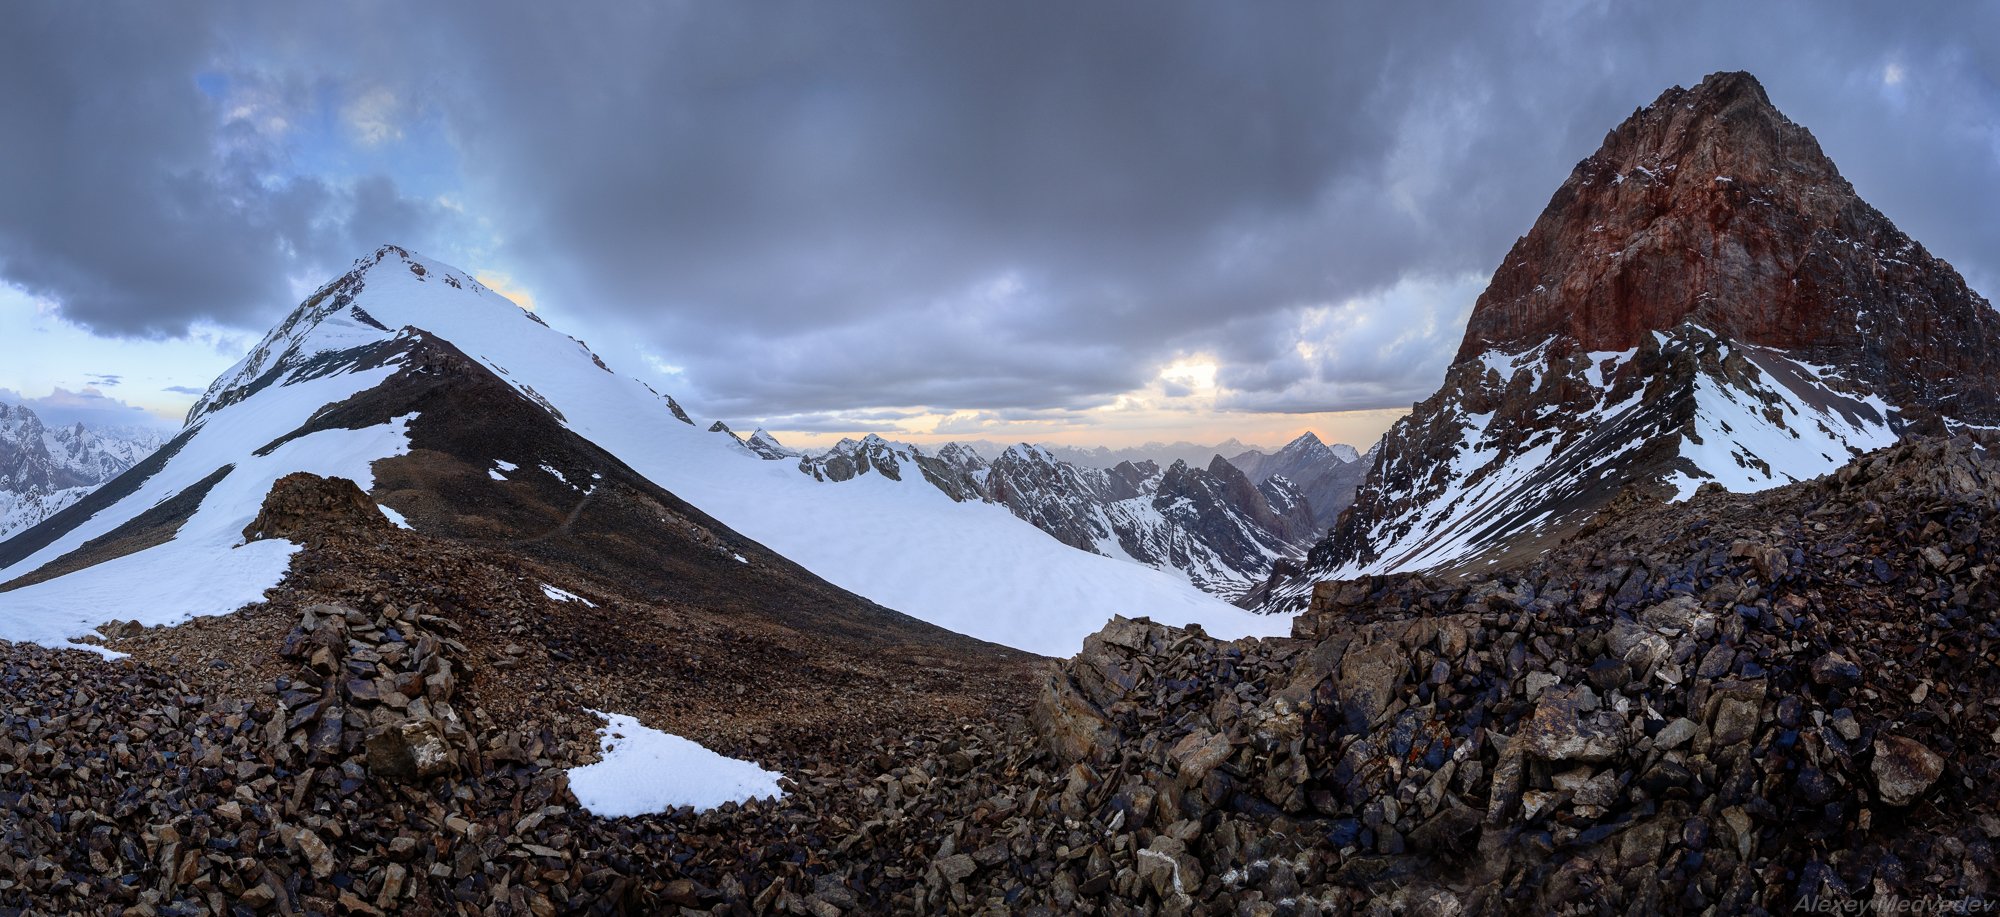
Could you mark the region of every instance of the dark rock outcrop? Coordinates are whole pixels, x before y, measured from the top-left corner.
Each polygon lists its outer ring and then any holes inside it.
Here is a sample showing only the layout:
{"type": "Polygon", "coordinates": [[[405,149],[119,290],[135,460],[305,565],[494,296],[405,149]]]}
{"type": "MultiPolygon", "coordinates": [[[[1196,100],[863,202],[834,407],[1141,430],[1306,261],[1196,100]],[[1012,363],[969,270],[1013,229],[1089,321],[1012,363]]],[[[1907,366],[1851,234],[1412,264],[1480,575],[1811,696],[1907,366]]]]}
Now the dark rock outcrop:
{"type": "Polygon", "coordinates": [[[277,538],[305,542],[315,533],[331,530],[349,533],[389,529],[391,524],[372,499],[351,480],[299,472],[281,477],[267,495],[258,514],[242,533],[246,541],[277,538]]]}

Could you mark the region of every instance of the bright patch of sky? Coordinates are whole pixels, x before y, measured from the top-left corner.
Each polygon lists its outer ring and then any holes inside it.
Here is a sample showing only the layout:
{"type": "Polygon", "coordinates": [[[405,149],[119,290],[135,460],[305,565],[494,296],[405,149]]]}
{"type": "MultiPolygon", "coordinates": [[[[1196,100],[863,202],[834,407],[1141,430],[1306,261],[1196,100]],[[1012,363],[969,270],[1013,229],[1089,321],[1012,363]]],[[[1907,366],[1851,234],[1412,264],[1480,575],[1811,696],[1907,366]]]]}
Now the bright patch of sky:
{"type": "Polygon", "coordinates": [[[186,337],[167,339],[106,338],[64,320],[52,304],[0,283],[0,328],[6,329],[0,362],[0,399],[28,401],[47,422],[102,423],[114,419],[118,408],[131,408],[120,424],[178,427],[187,409],[213,379],[236,362],[259,338],[259,334],[205,325],[186,337]]]}
{"type": "Polygon", "coordinates": [[[328,80],[304,90],[272,85],[269,80],[210,72],[195,76],[196,87],[222,107],[225,119],[247,118],[271,139],[283,141],[282,176],[307,175],[335,181],[349,181],[372,174],[393,174],[399,185],[427,196],[453,196],[463,193],[459,154],[436,113],[408,105],[390,89],[328,80]]]}

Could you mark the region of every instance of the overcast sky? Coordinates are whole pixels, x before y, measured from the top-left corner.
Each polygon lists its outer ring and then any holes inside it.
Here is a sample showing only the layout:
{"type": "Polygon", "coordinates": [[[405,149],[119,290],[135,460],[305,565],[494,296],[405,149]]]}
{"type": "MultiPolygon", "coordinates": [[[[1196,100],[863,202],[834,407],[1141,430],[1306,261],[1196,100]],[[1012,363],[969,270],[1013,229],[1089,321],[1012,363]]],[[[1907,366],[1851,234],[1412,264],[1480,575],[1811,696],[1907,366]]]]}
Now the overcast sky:
{"type": "Polygon", "coordinates": [[[2000,16],[1993,5],[1931,5],[1915,18],[1886,3],[1547,4],[879,3],[131,5],[9,4],[0,31],[0,399],[175,413],[308,291],[389,240],[473,272],[705,416],[809,440],[848,432],[1120,444],[1150,439],[1281,441],[1304,428],[1363,445],[1438,383],[1484,280],[1574,165],[1634,108],[1718,69],[1752,70],[1781,109],[1811,129],[1862,195],[1991,296],[2000,282],[2000,16]]]}

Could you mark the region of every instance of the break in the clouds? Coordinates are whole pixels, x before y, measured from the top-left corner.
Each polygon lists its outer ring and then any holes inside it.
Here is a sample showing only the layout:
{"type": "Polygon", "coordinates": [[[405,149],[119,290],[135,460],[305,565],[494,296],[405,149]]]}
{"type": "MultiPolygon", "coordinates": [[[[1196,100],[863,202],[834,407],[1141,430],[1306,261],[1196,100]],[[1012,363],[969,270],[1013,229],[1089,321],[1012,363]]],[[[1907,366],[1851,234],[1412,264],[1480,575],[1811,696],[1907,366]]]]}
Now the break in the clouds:
{"type": "Polygon", "coordinates": [[[256,36],[232,32],[229,15],[134,3],[94,9],[47,3],[11,8],[0,45],[0,210],[0,277],[27,292],[56,302],[68,320],[107,335],[180,336],[203,320],[248,328],[267,321],[296,296],[298,279],[334,272],[382,235],[443,242],[441,207],[404,198],[390,171],[350,171],[343,163],[310,163],[314,151],[300,147],[315,134],[324,97],[345,93],[337,75],[267,71],[234,49],[262,48],[256,36]]]}
{"type": "Polygon", "coordinates": [[[993,429],[1009,412],[1059,426],[1227,412],[1306,414],[1404,407],[1435,387],[1484,279],[1575,163],[1630,110],[1720,68],[1755,71],[1781,109],[1811,128],[1864,196],[1991,294],[2000,263],[2000,88],[2000,14],[1985,5],[1906,11],[1859,4],[1123,4],[894,3],[824,4],[277,6],[16,8],[0,43],[0,275],[104,335],[175,335],[202,324],[255,329],[274,320],[307,287],[378,241],[395,240],[496,278],[633,370],[650,365],[700,413],[792,430],[993,429]]]}

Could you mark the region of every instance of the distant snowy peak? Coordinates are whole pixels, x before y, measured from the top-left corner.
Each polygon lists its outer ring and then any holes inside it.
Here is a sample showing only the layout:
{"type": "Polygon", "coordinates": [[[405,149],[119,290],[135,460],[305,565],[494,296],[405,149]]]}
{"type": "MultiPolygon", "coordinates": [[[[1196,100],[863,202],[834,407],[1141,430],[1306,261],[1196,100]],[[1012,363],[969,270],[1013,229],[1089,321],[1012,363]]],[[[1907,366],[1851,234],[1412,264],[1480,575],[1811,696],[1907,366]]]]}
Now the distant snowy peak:
{"type": "Polygon", "coordinates": [[[1313,431],[1306,431],[1279,450],[1279,455],[1324,455],[1330,452],[1329,448],[1313,431]]]}
{"type": "Polygon", "coordinates": [[[1296,481],[1309,479],[1341,465],[1360,461],[1362,453],[1353,446],[1345,444],[1327,444],[1311,431],[1307,431],[1276,451],[1268,454],[1260,450],[1250,449],[1234,453],[1223,453],[1229,461],[1257,482],[1282,473],[1296,481]]]}
{"type": "Polygon", "coordinates": [[[50,489],[100,484],[146,457],[162,444],[164,437],[156,431],[140,429],[91,429],[80,423],[55,427],[48,426],[27,406],[0,404],[0,489],[20,490],[31,487],[50,489]]]}
{"type": "Polygon", "coordinates": [[[781,444],[777,438],[760,427],[747,440],[745,445],[761,457],[768,460],[776,460],[799,457],[802,453],[781,444]]]}

